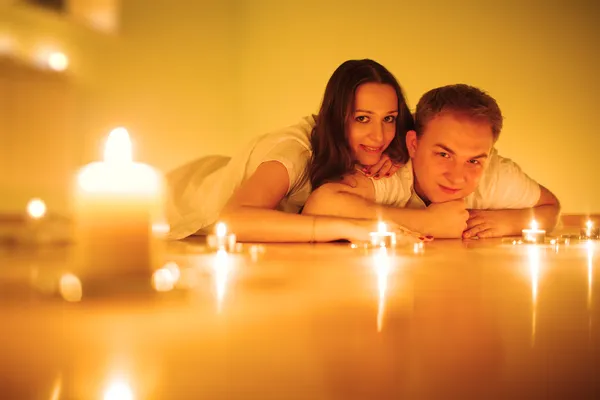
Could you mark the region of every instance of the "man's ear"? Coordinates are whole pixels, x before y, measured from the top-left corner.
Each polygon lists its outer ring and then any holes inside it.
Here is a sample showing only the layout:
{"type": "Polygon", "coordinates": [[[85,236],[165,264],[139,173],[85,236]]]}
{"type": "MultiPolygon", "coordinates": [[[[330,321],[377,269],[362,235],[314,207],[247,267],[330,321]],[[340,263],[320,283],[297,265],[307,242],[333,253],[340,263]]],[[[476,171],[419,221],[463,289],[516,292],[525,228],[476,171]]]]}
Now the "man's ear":
{"type": "Polygon", "coordinates": [[[417,148],[418,144],[418,140],[417,135],[415,130],[411,130],[407,132],[406,137],[406,144],[408,151],[410,157],[413,158],[415,155],[417,148]]]}

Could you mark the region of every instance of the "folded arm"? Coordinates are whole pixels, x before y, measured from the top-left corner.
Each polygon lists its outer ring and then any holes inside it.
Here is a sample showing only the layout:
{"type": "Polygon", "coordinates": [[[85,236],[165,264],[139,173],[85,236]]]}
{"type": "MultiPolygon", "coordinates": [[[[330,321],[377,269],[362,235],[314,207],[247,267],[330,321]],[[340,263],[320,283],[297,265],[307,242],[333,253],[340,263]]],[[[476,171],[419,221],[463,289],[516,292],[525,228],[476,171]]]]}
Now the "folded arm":
{"type": "Polygon", "coordinates": [[[352,240],[367,240],[369,234],[375,227],[373,221],[352,220],[347,218],[338,218],[331,216],[312,216],[287,213],[275,209],[286,195],[289,187],[289,176],[286,168],[279,161],[269,161],[260,164],[254,174],[241,185],[228,202],[220,214],[220,220],[227,223],[230,230],[236,233],[239,240],[254,242],[324,242],[343,239],[352,240]]]}
{"type": "Polygon", "coordinates": [[[558,222],[560,213],[560,204],[556,196],[546,188],[540,185],[540,195],[538,200],[534,207],[522,209],[492,210],[469,210],[470,216],[467,222],[467,228],[463,234],[464,238],[478,237],[482,238],[520,235],[522,230],[530,226],[532,219],[535,219],[539,227],[544,229],[550,232],[555,228],[558,222]]]}
{"type": "Polygon", "coordinates": [[[372,181],[360,173],[345,176],[343,181],[324,184],[313,192],[307,201],[303,210],[303,214],[314,215],[324,215],[342,217],[372,219],[390,221],[422,234],[433,234],[429,231],[428,214],[426,209],[409,209],[386,206],[375,203],[375,190],[372,181]]]}

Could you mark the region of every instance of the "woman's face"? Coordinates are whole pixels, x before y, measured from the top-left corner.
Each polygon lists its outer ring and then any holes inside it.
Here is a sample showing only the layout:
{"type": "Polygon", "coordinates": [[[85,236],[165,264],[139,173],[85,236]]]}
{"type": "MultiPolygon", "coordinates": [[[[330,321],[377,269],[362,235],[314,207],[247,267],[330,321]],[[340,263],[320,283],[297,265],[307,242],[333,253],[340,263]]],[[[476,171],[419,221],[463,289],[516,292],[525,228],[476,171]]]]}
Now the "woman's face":
{"type": "Polygon", "coordinates": [[[374,165],[379,161],[383,153],[394,138],[396,131],[396,122],[398,114],[398,99],[394,89],[391,85],[376,83],[365,83],[358,87],[355,94],[354,109],[350,112],[346,127],[347,139],[355,161],[363,165],[374,165]]]}

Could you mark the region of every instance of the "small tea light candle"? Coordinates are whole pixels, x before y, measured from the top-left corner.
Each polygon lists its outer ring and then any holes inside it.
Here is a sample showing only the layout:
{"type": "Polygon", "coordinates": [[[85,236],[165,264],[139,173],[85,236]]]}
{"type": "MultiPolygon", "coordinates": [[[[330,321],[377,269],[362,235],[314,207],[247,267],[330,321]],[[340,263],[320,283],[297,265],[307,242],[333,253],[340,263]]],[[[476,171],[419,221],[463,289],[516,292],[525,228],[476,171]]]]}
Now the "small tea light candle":
{"type": "Polygon", "coordinates": [[[587,220],[585,228],[581,228],[581,236],[587,239],[598,238],[599,238],[600,234],[600,227],[595,227],[593,222],[591,220],[587,220]]]}
{"type": "Polygon", "coordinates": [[[387,225],[383,222],[379,222],[378,227],[378,232],[370,232],[371,242],[371,246],[382,247],[394,247],[396,244],[396,236],[394,232],[387,232],[387,225]]]}
{"type": "Polygon", "coordinates": [[[226,223],[220,222],[215,225],[215,233],[207,236],[207,244],[210,249],[217,250],[225,250],[231,252],[235,250],[236,244],[236,235],[232,233],[227,234],[227,228],[226,223]]]}
{"type": "Polygon", "coordinates": [[[525,243],[544,243],[545,239],[546,231],[538,228],[538,223],[534,220],[532,220],[530,229],[522,229],[522,238],[525,243]]]}

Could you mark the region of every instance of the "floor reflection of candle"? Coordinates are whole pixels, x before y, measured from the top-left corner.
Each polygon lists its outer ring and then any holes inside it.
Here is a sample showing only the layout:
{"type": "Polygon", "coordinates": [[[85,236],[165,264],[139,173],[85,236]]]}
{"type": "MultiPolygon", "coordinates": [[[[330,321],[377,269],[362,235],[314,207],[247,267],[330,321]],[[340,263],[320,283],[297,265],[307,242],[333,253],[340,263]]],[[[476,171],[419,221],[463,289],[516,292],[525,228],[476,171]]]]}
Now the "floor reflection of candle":
{"type": "Polygon", "coordinates": [[[391,268],[389,256],[385,247],[380,247],[374,255],[374,266],[377,277],[378,297],[377,332],[381,332],[383,325],[383,320],[385,308],[385,302],[389,273],[391,268]]]}
{"type": "Polygon", "coordinates": [[[215,255],[213,267],[214,271],[215,286],[217,299],[217,309],[219,313],[222,308],[222,304],[224,299],[226,290],[228,277],[231,267],[231,262],[230,255],[224,250],[222,249],[217,251],[215,255]]]}
{"type": "Polygon", "coordinates": [[[532,320],[531,337],[532,345],[535,345],[536,325],[537,301],[538,294],[538,290],[540,267],[540,250],[537,246],[532,246],[528,248],[529,264],[531,279],[532,312],[532,320]]]}
{"type": "Polygon", "coordinates": [[[592,297],[593,273],[593,265],[594,247],[594,243],[589,239],[586,244],[587,250],[587,276],[588,280],[587,301],[588,311],[591,307],[592,297]]]}

